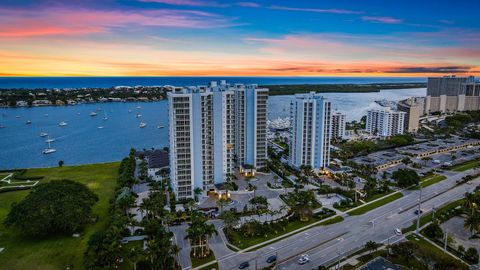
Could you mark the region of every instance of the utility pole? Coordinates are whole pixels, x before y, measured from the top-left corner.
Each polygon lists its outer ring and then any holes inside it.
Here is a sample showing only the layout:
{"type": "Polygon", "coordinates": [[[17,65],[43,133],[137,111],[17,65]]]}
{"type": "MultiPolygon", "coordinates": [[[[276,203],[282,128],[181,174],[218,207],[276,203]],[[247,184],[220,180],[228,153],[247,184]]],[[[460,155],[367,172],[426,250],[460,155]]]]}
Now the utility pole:
{"type": "Polygon", "coordinates": [[[417,225],[416,232],[418,235],[419,231],[420,224],[421,208],[422,192],[422,188],[421,184],[419,184],[420,186],[419,201],[418,206],[417,221],[417,225]]]}

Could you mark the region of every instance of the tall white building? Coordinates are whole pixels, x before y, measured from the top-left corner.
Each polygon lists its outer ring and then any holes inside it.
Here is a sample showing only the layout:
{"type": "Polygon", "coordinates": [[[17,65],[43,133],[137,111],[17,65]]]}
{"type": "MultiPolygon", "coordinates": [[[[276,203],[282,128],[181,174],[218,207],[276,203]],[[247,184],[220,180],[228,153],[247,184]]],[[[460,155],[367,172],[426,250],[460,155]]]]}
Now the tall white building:
{"type": "Polygon", "coordinates": [[[194,197],[194,188],[200,188],[205,191],[212,189],[215,184],[224,182],[227,174],[233,173],[235,166],[235,157],[240,161],[246,160],[240,166],[247,162],[256,168],[265,167],[266,153],[266,116],[268,93],[268,89],[259,89],[254,85],[230,85],[221,80],[220,85],[213,81],[207,86],[176,88],[168,93],[169,110],[170,175],[173,187],[178,199],[194,197]],[[242,133],[238,134],[239,126],[242,133]],[[243,113],[238,113],[241,107],[243,113]]]}
{"type": "Polygon", "coordinates": [[[237,119],[235,127],[236,141],[235,149],[237,161],[240,168],[252,166],[257,169],[261,168],[266,166],[267,156],[267,111],[268,89],[264,88],[257,88],[257,85],[247,85],[235,84],[235,107],[237,119]]]}
{"type": "Polygon", "coordinates": [[[313,92],[306,94],[297,94],[291,99],[290,118],[290,152],[289,161],[293,166],[297,168],[303,165],[309,165],[316,171],[328,166],[330,158],[331,119],[331,103],[320,95],[313,92]]]}
{"type": "Polygon", "coordinates": [[[366,131],[373,135],[376,135],[384,137],[388,137],[404,133],[404,125],[405,117],[406,113],[401,111],[394,111],[389,108],[383,108],[379,109],[374,109],[367,111],[366,120],[366,131]]]}
{"type": "Polygon", "coordinates": [[[341,140],[346,137],[345,136],[346,126],[346,115],[347,114],[336,111],[332,113],[331,126],[331,139],[334,140],[341,140]]]}

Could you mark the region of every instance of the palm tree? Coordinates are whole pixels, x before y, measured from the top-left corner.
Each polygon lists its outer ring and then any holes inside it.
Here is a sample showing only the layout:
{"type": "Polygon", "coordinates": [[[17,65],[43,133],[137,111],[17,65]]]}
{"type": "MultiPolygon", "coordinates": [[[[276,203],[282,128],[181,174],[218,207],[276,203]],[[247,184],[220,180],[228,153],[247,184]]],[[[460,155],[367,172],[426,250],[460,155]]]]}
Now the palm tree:
{"type": "Polygon", "coordinates": [[[228,202],[224,199],[223,198],[218,200],[217,199],[216,205],[220,207],[220,212],[223,212],[224,205],[225,206],[229,205],[228,204],[228,202]]]}
{"type": "Polygon", "coordinates": [[[210,251],[208,247],[208,241],[212,234],[218,234],[213,224],[207,224],[205,217],[200,212],[194,211],[191,215],[192,225],[186,230],[187,234],[186,238],[190,239],[194,258],[195,257],[204,257],[208,255],[210,251]],[[205,255],[205,248],[207,252],[205,255]],[[200,249],[200,252],[197,250],[200,249]]]}
{"type": "Polygon", "coordinates": [[[469,192],[465,193],[464,207],[467,209],[471,209],[473,214],[474,209],[475,211],[477,200],[478,202],[478,196],[474,193],[467,193],[469,192]]]}
{"type": "Polygon", "coordinates": [[[480,214],[479,214],[476,212],[472,212],[472,213],[468,215],[464,222],[464,227],[468,229],[471,232],[472,236],[478,231],[480,224],[480,214]]]}
{"type": "Polygon", "coordinates": [[[128,256],[129,260],[133,263],[134,269],[135,270],[136,270],[137,266],[137,262],[142,258],[143,254],[143,250],[140,248],[136,246],[133,246],[128,252],[128,256]]]}
{"type": "Polygon", "coordinates": [[[379,245],[379,244],[373,241],[368,241],[367,243],[366,241],[365,247],[368,251],[369,249],[371,254],[372,252],[375,251],[376,251],[379,245]]]}
{"type": "Polygon", "coordinates": [[[185,205],[190,212],[194,209],[195,205],[195,201],[190,199],[185,205]]]}
{"type": "Polygon", "coordinates": [[[253,196],[255,199],[256,195],[257,186],[253,185],[251,185],[251,189],[253,190],[253,196]]]}
{"type": "Polygon", "coordinates": [[[194,189],[195,198],[195,202],[196,200],[198,203],[199,199],[199,196],[202,194],[203,190],[201,188],[197,187],[194,189]]]}
{"type": "Polygon", "coordinates": [[[273,176],[273,177],[275,188],[278,186],[278,181],[279,177],[276,175],[273,176]]]}
{"type": "Polygon", "coordinates": [[[424,166],[426,166],[427,162],[431,160],[432,160],[432,158],[428,156],[426,157],[424,157],[420,159],[424,162],[424,166]]]}
{"type": "Polygon", "coordinates": [[[227,233],[229,233],[231,229],[237,225],[239,224],[240,219],[236,214],[231,211],[225,211],[227,212],[223,212],[220,216],[220,220],[221,218],[224,222],[227,233]]]}

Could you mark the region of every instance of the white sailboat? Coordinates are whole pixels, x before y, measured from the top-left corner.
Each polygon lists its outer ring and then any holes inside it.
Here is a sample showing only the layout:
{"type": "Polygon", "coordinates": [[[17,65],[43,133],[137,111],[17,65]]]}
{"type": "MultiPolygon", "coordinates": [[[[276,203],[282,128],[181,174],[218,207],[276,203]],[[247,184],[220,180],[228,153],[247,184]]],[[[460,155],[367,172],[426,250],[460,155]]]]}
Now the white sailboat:
{"type": "Polygon", "coordinates": [[[143,116],[141,114],[137,114],[136,117],[139,118],[143,116]]]}
{"type": "Polygon", "coordinates": [[[47,137],[48,135],[48,133],[42,132],[40,133],[40,137],[47,137]]]}
{"type": "Polygon", "coordinates": [[[164,126],[162,125],[158,125],[157,128],[160,129],[164,128],[164,126]]]}
{"type": "Polygon", "coordinates": [[[49,141],[48,143],[48,148],[44,149],[42,153],[45,154],[50,154],[56,152],[56,149],[52,148],[51,149],[51,145],[49,141]]]}
{"type": "Polygon", "coordinates": [[[48,136],[47,140],[44,141],[47,143],[53,142],[56,140],[53,138],[51,138],[48,136]]]}
{"type": "Polygon", "coordinates": [[[105,109],[104,112],[104,117],[102,118],[104,121],[108,120],[108,119],[105,109]]]}
{"type": "Polygon", "coordinates": [[[60,125],[58,126],[63,127],[67,125],[67,123],[63,121],[58,124],[60,125]]]}
{"type": "Polygon", "coordinates": [[[26,123],[28,125],[32,123],[32,121],[31,120],[27,120],[26,123]]]}
{"type": "Polygon", "coordinates": [[[147,124],[143,122],[141,122],[139,126],[141,128],[143,128],[147,126],[147,124]]]}
{"type": "Polygon", "coordinates": [[[91,112],[90,115],[92,117],[97,116],[97,113],[95,112],[91,112]]]}
{"type": "Polygon", "coordinates": [[[105,128],[103,127],[105,126],[99,126],[96,128],[101,129],[105,128]]]}

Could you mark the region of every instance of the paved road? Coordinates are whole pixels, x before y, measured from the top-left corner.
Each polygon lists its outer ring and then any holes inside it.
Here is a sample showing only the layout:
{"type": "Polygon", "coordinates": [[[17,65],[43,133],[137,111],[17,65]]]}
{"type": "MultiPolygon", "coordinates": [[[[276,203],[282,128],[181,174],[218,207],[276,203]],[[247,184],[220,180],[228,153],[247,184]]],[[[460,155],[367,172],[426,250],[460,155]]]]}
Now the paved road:
{"type": "Polygon", "coordinates": [[[191,248],[188,239],[185,239],[186,235],[187,235],[186,230],[188,226],[188,225],[184,223],[184,224],[177,226],[171,226],[170,225],[169,230],[174,233],[175,237],[175,242],[180,249],[180,251],[177,258],[182,269],[190,269],[191,267],[190,252],[191,248]]]}
{"type": "MultiPolygon", "coordinates": [[[[279,269],[309,269],[324,264],[335,262],[338,258],[362,247],[368,241],[385,242],[390,238],[390,243],[398,241],[402,238],[394,234],[394,228],[409,227],[416,218],[414,210],[418,202],[420,190],[406,190],[402,198],[359,216],[349,216],[341,223],[325,226],[315,227],[262,248],[254,252],[242,253],[232,253],[219,259],[221,269],[237,269],[239,264],[244,261],[250,261],[251,269],[255,269],[255,258],[258,258],[256,266],[260,269],[267,266],[265,259],[271,254],[278,253],[279,263],[279,269]],[[310,255],[310,262],[303,266],[297,264],[298,255],[305,253],[310,255]]],[[[473,190],[476,185],[480,184],[480,179],[473,180],[471,185],[465,184],[454,188],[455,182],[465,175],[474,171],[467,171],[452,176],[441,182],[423,189],[422,200],[422,208],[425,213],[434,207],[438,207],[447,202],[462,198],[466,191],[473,190]]]]}

